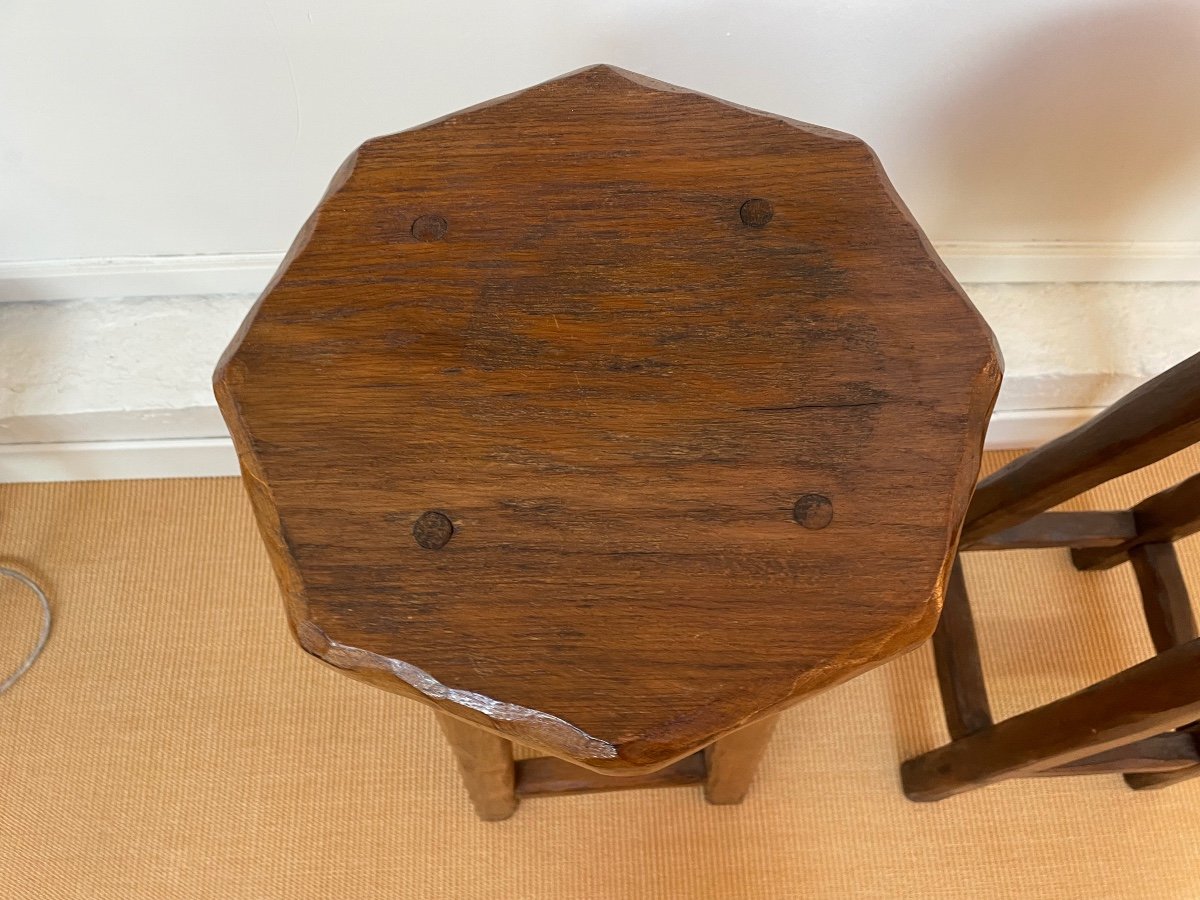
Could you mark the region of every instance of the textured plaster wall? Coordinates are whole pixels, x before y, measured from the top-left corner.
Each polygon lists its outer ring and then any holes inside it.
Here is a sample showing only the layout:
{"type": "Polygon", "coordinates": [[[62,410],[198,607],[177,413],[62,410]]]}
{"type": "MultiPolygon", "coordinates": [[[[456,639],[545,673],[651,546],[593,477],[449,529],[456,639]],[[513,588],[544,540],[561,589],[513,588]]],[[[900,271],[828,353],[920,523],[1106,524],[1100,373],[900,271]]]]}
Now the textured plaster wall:
{"type": "MultiPolygon", "coordinates": [[[[252,295],[223,295],[0,304],[0,443],[50,442],[222,436],[225,432],[210,389],[211,369],[252,303],[252,295]]],[[[1200,349],[1200,285],[1192,283],[1128,284],[1084,284],[967,285],[967,289],[997,334],[1006,360],[1006,376],[998,410],[1037,410],[1100,406],[1200,349]]]]}
{"type": "Polygon", "coordinates": [[[255,298],[246,296],[191,296],[0,304],[0,443],[53,442],[218,436],[225,433],[210,387],[211,372],[220,354],[255,298]]]}

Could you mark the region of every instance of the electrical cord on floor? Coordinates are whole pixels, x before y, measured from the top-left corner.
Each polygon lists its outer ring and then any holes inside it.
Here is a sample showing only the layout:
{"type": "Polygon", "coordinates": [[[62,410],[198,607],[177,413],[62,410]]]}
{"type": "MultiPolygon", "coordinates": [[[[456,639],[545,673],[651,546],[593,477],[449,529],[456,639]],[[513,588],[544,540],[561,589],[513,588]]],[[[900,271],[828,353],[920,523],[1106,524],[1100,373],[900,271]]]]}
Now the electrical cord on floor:
{"type": "Polygon", "coordinates": [[[23,573],[0,566],[0,577],[7,577],[24,585],[36,595],[41,603],[43,614],[43,623],[35,646],[25,659],[12,674],[0,682],[0,695],[10,688],[24,675],[37,659],[45,647],[49,637],[52,623],[52,614],[48,598],[42,587],[23,573]]]}

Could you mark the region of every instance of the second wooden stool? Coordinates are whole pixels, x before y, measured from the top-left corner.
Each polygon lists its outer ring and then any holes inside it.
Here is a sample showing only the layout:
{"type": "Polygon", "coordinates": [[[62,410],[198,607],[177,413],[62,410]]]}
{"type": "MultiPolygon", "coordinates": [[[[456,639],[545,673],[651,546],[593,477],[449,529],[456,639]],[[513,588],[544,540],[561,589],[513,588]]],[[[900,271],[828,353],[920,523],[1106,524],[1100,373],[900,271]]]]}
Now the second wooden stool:
{"type": "Polygon", "coordinates": [[[1087,572],[1129,562],[1136,575],[1155,656],[1076,693],[994,724],[992,718],[965,581],[957,562],[933,645],[951,743],[904,762],[901,775],[907,795],[914,800],[936,800],[1016,776],[1123,773],[1128,786],[1140,790],[1164,787],[1200,774],[1200,635],[1172,542],[1200,530],[1200,474],[1146,499],[1130,510],[1050,513],[1046,510],[1105,482],[1151,464],[1200,441],[1200,358],[1198,354],[1156,377],[1079,428],[1023,456],[981,482],[971,503],[963,533],[963,550],[1069,547],[1076,567],[1087,572]]]}

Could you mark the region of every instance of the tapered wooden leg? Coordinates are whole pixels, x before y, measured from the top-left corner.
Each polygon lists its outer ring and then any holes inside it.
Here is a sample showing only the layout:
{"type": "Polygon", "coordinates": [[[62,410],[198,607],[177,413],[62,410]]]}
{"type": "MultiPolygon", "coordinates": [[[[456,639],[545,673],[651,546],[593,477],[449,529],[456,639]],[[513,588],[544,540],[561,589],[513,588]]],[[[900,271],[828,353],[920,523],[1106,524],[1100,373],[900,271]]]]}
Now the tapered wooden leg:
{"type": "MultiPolygon", "coordinates": [[[[1161,652],[1171,647],[1196,639],[1198,631],[1187,590],[1172,542],[1142,544],[1131,548],[1128,553],[1141,590],[1144,610],[1154,645],[1161,652]]],[[[1136,790],[1155,790],[1200,776],[1200,763],[1170,772],[1131,772],[1125,775],[1127,785],[1136,790]]],[[[1172,511],[1178,512],[1173,520],[1164,515],[1158,517],[1169,525],[1177,525],[1186,518],[1178,510],[1179,503],[1185,500],[1196,502],[1198,476],[1194,477],[1171,491],[1155,497],[1174,497],[1172,511]]],[[[1191,740],[1195,749],[1200,750],[1200,725],[1192,723],[1170,737],[1191,740]]],[[[1187,527],[1194,532],[1194,521],[1188,521],[1187,527]]],[[[1190,510],[1193,520],[1196,511],[1190,510]]]]}
{"type": "Polygon", "coordinates": [[[1186,585],[1180,569],[1173,544],[1164,542],[1138,545],[1129,551],[1129,556],[1142,596],[1143,607],[1151,637],[1156,650],[1160,652],[1195,639],[1199,636],[1186,585]]]}
{"type": "Polygon", "coordinates": [[[466,790],[480,818],[486,821],[504,820],[513,814],[518,803],[515,793],[515,769],[511,742],[453,717],[438,713],[437,719],[456,756],[466,790]]]}
{"type": "Polygon", "coordinates": [[[705,798],[709,803],[721,805],[738,804],[744,800],[777,722],[777,716],[772,716],[741,729],[715,742],[704,751],[707,768],[705,787],[705,798]]]}
{"type": "Polygon", "coordinates": [[[956,557],[947,586],[942,613],[933,637],[933,646],[937,673],[949,734],[955,739],[981,730],[993,724],[963,570],[961,558],[956,557]]]}

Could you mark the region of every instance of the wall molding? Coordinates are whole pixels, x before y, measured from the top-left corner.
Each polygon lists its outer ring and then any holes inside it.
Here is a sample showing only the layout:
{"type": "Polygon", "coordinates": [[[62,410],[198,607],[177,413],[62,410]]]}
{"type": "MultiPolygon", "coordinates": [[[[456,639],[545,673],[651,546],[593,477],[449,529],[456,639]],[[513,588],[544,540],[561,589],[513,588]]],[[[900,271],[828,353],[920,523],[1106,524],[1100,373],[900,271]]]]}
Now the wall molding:
{"type": "Polygon", "coordinates": [[[1117,282],[1200,282],[1200,242],[1036,242],[935,242],[935,248],[959,281],[964,283],[1117,282]]]}
{"type": "Polygon", "coordinates": [[[283,253],[232,254],[128,257],[0,262],[0,302],[24,302],[98,298],[169,297],[238,293],[257,294],[263,289],[283,259],[283,253]]]}
{"type": "MultiPolygon", "coordinates": [[[[115,297],[176,296],[260,292],[283,259],[283,253],[259,253],[126,257],[0,262],[0,302],[23,302],[115,297]]],[[[1108,282],[1163,282],[1200,281],[1200,242],[947,242],[934,244],[956,278],[965,283],[1108,282]]]]}
{"type": "Polygon", "coordinates": [[[1081,425],[1102,411],[1105,407],[1077,407],[1073,408],[1017,410],[1000,410],[993,412],[985,442],[985,450],[991,451],[998,450],[1028,449],[1037,447],[1064,434],[1081,425]]]}
{"type": "Polygon", "coordinates": [[[15,483],[213,477],[237,475],[239,471],[231,440],[227,437],[156,440],[79,442],[0,445],[0,483],[15,483]]]}
{"type": "MultiPolygon", "coordinates": [[[[59,443],[0,444],[0,483],[14,483],[236,476],[239,472],[236,455],[229,437],[208,437],[159,440],[103,441],[59,443]]],[[[1021,449],[1039,445],[1077,426],[1100,410],[1090,408],[1000,411],[993,416],[986,442],[987,450],[1021,449]]]]}

